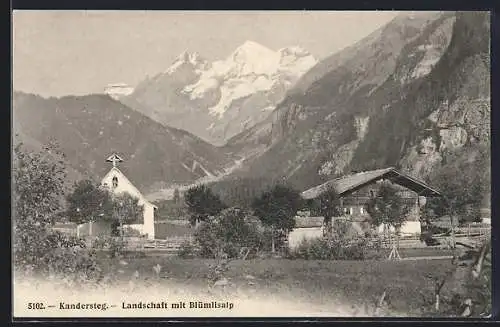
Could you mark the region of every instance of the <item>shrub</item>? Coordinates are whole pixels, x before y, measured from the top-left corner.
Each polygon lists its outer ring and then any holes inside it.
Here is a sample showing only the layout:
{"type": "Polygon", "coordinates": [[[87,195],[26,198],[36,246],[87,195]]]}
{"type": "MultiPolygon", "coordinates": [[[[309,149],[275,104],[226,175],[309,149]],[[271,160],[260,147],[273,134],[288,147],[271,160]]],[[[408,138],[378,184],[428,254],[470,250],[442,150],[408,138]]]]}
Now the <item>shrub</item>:
{"type": "Polygon", "coordinates": [[[377,250],[377,244],[369,241],[366,237],[357,234],[350,226],[350,222],[334,221],[331,233],[319,238],[309,240],[303,239],[296,249],[292,250],[290,254],[292,258],[299,258],[309,260],[363,260],[369,257],[373,259],[368,250],[377,250]]]}
{"type": "Polygon", "coordinates": [[[60,247],[69,248],[78,247],[82,249],[86,248],[86,244],[84,240],[79,238],[75,236],[69,236],[57,231],[50,233],[46,236],[46,245],[51,248],[55,248],[60,247]]]}
{"type": "Polygon", "coordinates": [[[274,240],[274,245],[275,249],[282,254],[286,254],[288,250],[288,237],[286,233],[281,231],[275,231],[273,238],[273,233],[271,229],[267,228],[261,232],[261,236],[262,240],[261,243],[261,249],[264,251],[272,252],[273,242],[274,240]]]}
{"type": "Polygon", "coordinates": [[[74,284],[82,284],[83,281],[99,279],[101,275],[92,250],[86,248],[84,242],[76,238],[52,230],[51,224],[61,211],[63,196],[65,173],[62,159],[57,161],[58,152],[56,147],[50,146],[38,153],[26,152],[21,145],[15,147],[13,171],[13,178],[14,182],[13,195],[14,200],[13,211],[14,234],[13,232],[14,267],[16,274],[33,274],[74,284]]]}
{"type": "Polygon", "coordinates": [[[366,241],[362,239],[354,240],[349,243],[347,243],[327,237],[320,237],[320,238],[309,240],[302,240],[298,247],[291,252],[291,257],[308,260],[364,260],[367,256],[367,245],[366,241]]]}
{"type": "Polygon", "coordinates": [[[108,250],[111,257],[115,257],[120,256],[124,254],[127,246],[127,242],[125,238],[110,236],[101,236],[96,238],[92,242],[92,248],[95,250],[108,250]]]}
{"type": "Polygon", "coordinates": [[[220,213],[226,206],[220,199],[218,195],[214,194],[212,190],[205,185],[199,185],[191,188],[187,190],[184,196],[185,205],[186,204],[191,215],[190,218],[190,223],[195,226],[197,222],[208,221],[212,217],[220,213]]]}
{"type": "Polygon", "coordinates": [[[40,266],[42,274],[47,276],[52,279],[56,278],[61,279],[67,284],[72,286],[76,284],[81,284],[88,281],[99,281],[102,277],[101,270],[95,259],[95,253],[87,249],[83,249],[76,246],[74,247],[56,247],[47,252],[42,258],[42,265],[40,266]]]}
{"type": "Polygon", "coordinates": [[[298,246],[292,253],[292,257],[299,258],[308,260],[311,259],[322,260],[326,260],[331,258],[331,250],[328,245],[326,238],[320,238],[311,240],[303,239],[298,246]]]}
{"type": "Polygon", "coordinates": [[[59,232],[51,232],[48,228],[44,233],[39,235],[38,251],[39,256],[36,260],[30,259],[27,255],[24,261],[18,262],[15,266],[16,274],[23,276],[36,276],[58,281],[58,282],[71,287],[84,285],[87,282],[97,282],[103,277],[101,270],[97,263],[94,250],[87,248],[84,241],[75,237],[66,235],[59,232]]]}
{"type": "Polygon", "coordinates": [[[181,258],[186,259],[190,259],[195,257],[197,253],[195,246],[190,240],[186,240],[182,242],[178,251],[178,256],[181,258]]]}
{"type": "Polygon", "coordinates": [[[200,250],[199,255],[208,258],[215,258],[221,250],[230,258],[234,258],[239,256],[246,249],[255,253],[257,249],[262,248],[262,233],[258,226],[251,221],[251,216],[243,210],[230,208],[223,211],[211,220],[203,222],[199,225],[194,234],[195,240],[200,250]]]}
{"type": "Polygon", "coordinates": [[[200,249],[199,255],[204,258],[212,258],[215,256],[215,252],[218,245],[217,236],[218,231],[217,227],[214,223],[208,222],[201,222],[194,233],[194,237],[196,242],[200,249]]]}

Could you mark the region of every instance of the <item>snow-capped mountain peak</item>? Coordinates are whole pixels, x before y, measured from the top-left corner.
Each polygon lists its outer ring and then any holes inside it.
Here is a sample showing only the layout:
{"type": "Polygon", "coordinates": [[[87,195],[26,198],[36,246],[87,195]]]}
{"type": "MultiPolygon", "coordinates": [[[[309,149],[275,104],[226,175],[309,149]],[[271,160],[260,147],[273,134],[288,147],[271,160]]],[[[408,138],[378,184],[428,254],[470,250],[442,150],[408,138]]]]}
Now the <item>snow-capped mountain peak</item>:
{"type": "Polygon", "coordinates": [[[253,41],[246,41],[232,53],[226,62],[232,62],[240,66],[241,70],[240,73],[245,74],[251,73],[260,74],[271,74],[277,71],[279,63],[279,54],[253,41]]]}
{"type": "Polygon", "coordinates": [[[210,113],[221,118],[230,106],[233,101],[247,97],[258,92],[270,91],[285,79],[287,86],[299,77],[316,63],[316,59],[306,51],[299,47],[289,47],[274,51],[253,41],[246,41],[224,60],[215,61],[208,70],[202,72],[199,80],[195,83],[184,88],[183,93],[189,95],[191,99],[204,99],[218,90],[220,94],[218,101],[208,108],[210,113]]]}
{"type": "Polygon", "coordinates": [[[211,62],[206,61],[196,52],[184,51],[176,58],[168,69],[154,78],[142,84],[140,90],[131,95],[131,104],[148,113],[157,120],[175,127],[185,129],[215,144],[222,144],[231,137],[265,118],[283,98],[288,88],[292,85],[310,68],[316,64],[316,59],[308,52],[297,46],[283,48],[276,51],[253,41],[245,41],[225,58],[211,62]]]}
{"type": "Polygon", "coordinates": [[[293,46],[289,47],[286,47],[278,50],[279,54],[280,52],[281,57],[290,56],[300,57],[309,56],[311,55],[308,51],[299,46],[293,46]]]}
{"type": "Polygon", "coordinates": [[[188,65],[188,66],[192,66],[195,70],[199,70],[206,69],[207,61],[200,56],[198,52],[189,52],[186,50],[181,53],[176,59],[173,63],[164,73],[171,74],[177,71],[180,67],[188,65]]]}
{"type": "Polygon", "coordinates": [[[189,52],[186,50],[180,54],[177,59],[177,61],[180,61],[184,63],[190,63],[194,65],[204,62],[204,61],[200,56],[198,52],[189,52]]]}
{"type": "Polygon", "coordinates": [[[114,84],[109,84],[105,87],[104,92],[104,93],[109,95],[112,98],[116,100],[124,96],[130,95],[134,90],[134,88],[124,83],[112,83],[114,84]]]}

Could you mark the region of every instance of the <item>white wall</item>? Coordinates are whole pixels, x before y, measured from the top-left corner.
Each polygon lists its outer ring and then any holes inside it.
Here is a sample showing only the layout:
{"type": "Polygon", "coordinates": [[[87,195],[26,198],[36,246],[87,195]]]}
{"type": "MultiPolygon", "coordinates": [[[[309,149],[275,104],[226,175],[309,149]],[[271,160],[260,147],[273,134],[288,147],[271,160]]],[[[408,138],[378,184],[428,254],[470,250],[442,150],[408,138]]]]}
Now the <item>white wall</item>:
{"type": "MultiPolygon", "coordinates": [[[[401,227],[401,233],[402,235],[407,234],[421,234],[421,226],[420,221],[406,221],[401,227]]],[[[377,229],[378,233],[383,233],[384,231],[384,227],[382,223],[377,229]]],[[[394,227],[391,227],[389,231],[394,232],[395,231],[394,227]]]]}
{"type": "Polygon", "coordinates": [[[147,234],[149,239],[154,239],[155,235],[154,226],[154,206],[145,199],[144,197],[130,181],[117,169],[113,169],[102,179],[102,184],[107,186],[114,194],[127,193],[139,199],[138,204],[143,206],[143,224],[138,224],[128,225],[129,227],[139,231],[143,234],[147,234]],[[116,188],[113,188],[113,177],[118,177],[118,184],[116,188]]]}
{"type": "Polygon", "coordinates": [[[144,206],[143,216],[144,220],[144,224],[133,224],[123,225],[138,231],[143,235],[147,235],[149,240],[150,239],[154,239],[155,237],[155,231],[154,226],[155,228],[154,219],[154,207],[150,204],[146,203],[144,206]]]}
{"type": "Polygon", "coordinates": [[[146,202],[142,194],[132,185],[130,181],[126,178],[118,171],[113,169],[110,173],[108,173],[102,181],[102,185],[107,184],[107,186],[113,193],[117,194],[125,192],[139,199],[139,204],[146,202]],[[118,184],[116,188],[112,188],[112,183],[113,177],[118,177],[118,184]]]}
{"type": "Polygon", "coordinates": [[[142,234],[144,234],[143,229],[144,231],[144,225],[142,224],[124,224],[123,227],[125,228],[129,228],[137,231],[141,233],[142,234]]]}
{"type": "Polygon", "coordinates": [[[323,227],[314,227],[310,228],[297,228],[292,231],[289,235],[288,240],[290,249],[291,248],[293,248],[297,247],[304,238],[309,240],[321,237],[323,234],[323,227]]]}
{"type": "Polygon", "coordinates": [[[152,204],[146,203],[144,206],[144,214],[143,212],[144,218],[144,224],[143,233],[148,235],[148,239],[153,239],[155,238],[155,234],[154,213],[154,208],[152,204]]]}

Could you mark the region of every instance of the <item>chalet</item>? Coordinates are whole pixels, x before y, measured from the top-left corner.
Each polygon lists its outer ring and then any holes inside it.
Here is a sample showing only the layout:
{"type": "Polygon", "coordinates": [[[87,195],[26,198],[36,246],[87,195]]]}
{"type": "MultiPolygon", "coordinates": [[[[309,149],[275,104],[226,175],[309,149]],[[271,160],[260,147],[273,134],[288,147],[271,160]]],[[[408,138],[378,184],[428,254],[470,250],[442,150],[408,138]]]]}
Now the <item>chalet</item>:
{"type": "Polygon", "coordinates": [[[109,189],[114,194],[127,193],[139,199],[139,205],[143,205],[143,220],[142,224],[125,225],[128,227],[138,231],[142,234],[147,236],[150,240],[155,238],[155,212],[157,208],[154,204],[150,203],[125,175],[122,171],[117,168],[117,163],[124,161],[118,155],[114,154],[107,159],[108,162],[112,162],[113,166],[107,174],[102,179],[101,184],[109,189]]]}
{"type": "MultiPolygon", "coordinates": [[[[366,205],[371,198],[376,196],[382,182],[389,182],[399,190],[399,194],[412,208],[407,216],[406,221],[401,228],[401,234],[420,234],[421,230],[420,219],[420,208],[424,205],[427,197],[436,197],[441,195],[438,191],[425,184],[424,182],[402,173],[391,167],[389,168],[356,173],[330,180],[320,185],[311,188],[301,193],[302,197],[307,200],[312,200],[316,198],[330,187],[332,187],[337,191],[341,198],[341,209],[344,214],[340,217],[334,217],[334,219],[341,219],[351,221],[354,228],[361,232],[368,230],[371,226],[371,218],[366,209],[366,205]]],[[[322,226],[319,225],[319,221],[316,217],[309,223],[302,223],[305,227],[299,228],[291,234],[315,235],[320,236],[322,232],[322,226]],[[302,228],[314,228],[315,232],[306,233],[302,228]],[[311,224],[314,220],[315,224],[311,224]]],[[[383,231],[383,226],[379,226],[379,231],[383,231]]],[[[290,235],[295,239],[298,235],[290,235]]],[[[296,218],[299,220],[305,220],[302,218],[296,218]]]]}

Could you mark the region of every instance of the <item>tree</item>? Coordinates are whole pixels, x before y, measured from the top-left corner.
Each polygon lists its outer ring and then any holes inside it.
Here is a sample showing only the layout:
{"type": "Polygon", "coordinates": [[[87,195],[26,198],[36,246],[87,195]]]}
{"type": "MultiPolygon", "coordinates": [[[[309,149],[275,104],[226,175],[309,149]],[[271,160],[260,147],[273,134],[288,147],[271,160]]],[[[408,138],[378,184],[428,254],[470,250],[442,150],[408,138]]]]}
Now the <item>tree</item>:
{"type": "Polygon", "coordinates": [[[444,166],[431,177],[433,184],[437,186],[443,195],[441,202],[442,210],[461,217],[465,220],[471,221],[477,219],[482,202],[485,197],[488,197],[491,192],[490,160],[489,149],[482,149],[478,148],[474,158],[454,158],[448,160],[450,163],[444,166]]]}
{"type": "Polygon", "coordinates": [[[89,180],[81,180],[83,181],[76,182],[74,186],[73,192],[66,197],[68,207],[67,212],[70,221],[79,224],[95,221],[99,217],[111,217],[113,208],[111,193],[107,190],[95,184],[89,180]]]}
{"type": "Polygon", "coordinates": [[[402,225],[406,219],[406,216],[410,210],[410,206],[406,204],[404,199],[397,194],[398,190],[392,185],[386,183],[381,185],[379,190],[377,196],[370,199],[367,205],[367,210],[372,219],[372,224],[376,226],[384,225],[384,227],[393,227],[396,231],[396,242],[394,250],[397,251],[399,244],[399,240],[400,230],[402,225]]]}
{"type": "Polygon", "coordinates": [[[123,238],[123,224],[131,224],[135,223],[139,224],[143,223],[143,206],[139,204],[139,199],[133,196],[128,193],[124,192],[116,195],[112,197],[112,213],[111,217],[112,221],[113,233],[117,234],[117,227],[120,227],[120,234],[123,238]]]}
{"type": "Polygon", "coordinates": [[[216,194],[214,194],[210,188],[204,185],[198,185],[187,190],[184,196],[185,202],[191,214],[190,219],[191,224],[194,225],[198,222],[205,221],[221,212],[226,206],[216,194]]]}
{"type": "Polygon", "coordinates": [[[336,190],[333,186],[329,186],[326,191],[320,194],[317,200],[319,204],[319,209],[320,213],[324,218],[324,223],[328,234],[331,234],[332,230],[332,217],[339,216],[341,215],[341,209],[340,196],[336,190]]]}
{"type": "MultiPolygon", "coordinates": [[[[446,164],[432,174],[429,179],[439,189],[443,196],[427,202],[425,208],[425,213],[429,212],[437,217],[446,215],[450,216],[451,226],[454,227],[456,221],[462,222],[467,221],[476,221],[480,219],[480,210],[483,205],[489,205],[482,202],[491,196],[491,167],[490,163],[491,157],[489,147],[483,146],[478,146],[465,154],[455,155],[451,154],[447,157],[446,164]]],[[[454,228],[452,228],[453,247],[455,246],[454,233],[454,228]]]]}
{"type": "Polygon", "coordinates": [[[203,257],[215,258],[222,250],[229,258],[234,258],[240,255],[245,255],[242,250],[246,250],[247,254],[253,250],[256,252],[261,245],[263,237],[260,232],[258,225],[252,223],[250,214],[244,210],[233,208],[227,208],[216,215],[213,220],[203,222],[193,235],[200,248],[200,255],[203,257]]]}
{"type": "Polygon", "coordinates": [[[51,143],[40,152],[29,152],[20,144],[14,148],[13,177],[13,248],[14,266],[16,274],[33,273],[49,276],[52,280],[61,281],[71,287],[87,281],[94,281],[102,277],[102,270],[98,265],[93,252],[86,249],[85,243],[75,237],[68,236],[61,233],[53,231],[51,227],[55,217],[63,211],[65,182],[64,154],[59,152],[57,144],[51,143]]]}
{"type": "Polygon", "coordinates": [[[56,214],[61,211],[61,201],[64,195],[64,182],[66,175],[61,155],[56,144],[50,144],[39,153],[26,151],[21,143],[14,148],[13,177],[13,221],[14,229],[13,246],[15,263],[32,264],[36,265],[45,253],[45,249],[42,245],[45,238],[50,232],[50,227],[56,214]]]}
{"type": "Polygon", "coordinates": [[[269,191],[265,192],[253,202],[252,206],[254,210],[254,214],[260,219],[263,224],[271,229],[272,239],[272,252],[275,252],[275,240],[276,236],[287,236],[291,230],[292,231],[295,226],[295,217],[297,210],[299,210],[302,204],[302,199],[297,191],[289,187],[281,185],[276,185],[269,191]]]}

